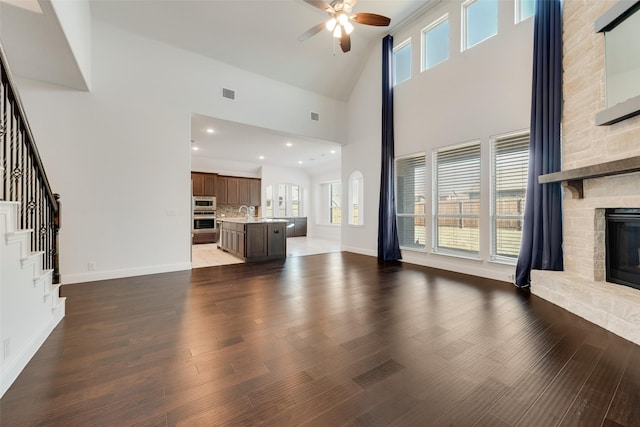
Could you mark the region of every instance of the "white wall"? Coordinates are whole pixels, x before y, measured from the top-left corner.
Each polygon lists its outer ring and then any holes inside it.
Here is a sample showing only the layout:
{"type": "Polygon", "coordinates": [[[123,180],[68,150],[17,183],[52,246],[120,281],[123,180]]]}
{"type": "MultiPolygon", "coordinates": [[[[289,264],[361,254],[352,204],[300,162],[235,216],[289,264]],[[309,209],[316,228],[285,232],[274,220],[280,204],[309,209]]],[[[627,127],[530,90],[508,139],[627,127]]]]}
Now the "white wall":
{"type": "Polygon", "coordinates": [[[92,92],[86,93],[19,79],[19,90],[53,188],[62,195],[63,216],[61,234],[61,271],[63,283],[69,283],[185,269],[190,268],[190,116],[192,112],[325,140],[342,141],[346,139],[345,103],[337,101],[255,75],[206,58],[128,33],[94,20],[92,54],[92,92]],[[234,88],[238,96],[235,104],[221,98],[221,87],[234,88]],[[327,119],[321,123],[309,120],[307,113],[313,109],[327,119]],[[89,261],[96,261],[97,270],[88,272],[89,261]]]}
{"type": "MultiPolygon", "coordinates": [[[[514,25],[514,1],[499,1],[499,34],[464,52],[460,53],[460,0],[441,3],[394,37],[396,45],[412,37],[412,78],[395,87],[395,155],[401,156],[425,151],[430,166],[432,149],[477,140],[482,142],[483,168],[482,176],[483,204],[481,246],[481,261],[469,260],[423,252],[403,251],[403,261],[503,280],[507,280],[514,267],[489,262],[489,170],[488,147],[490,136],[529,128],[531,82],[533,19],[514,25]],[[425,72],[420,72],[420,54],[421,30],[446,13],[449,13],[450,36],[449,60],[425,72]]],[[[380,97],[381,49],[380,44],[373,52],[349,101],[349,140],[343,151],[343,164],[342,177],[346,180],[353,169],[361,169],[365,177],[365,198],[366,220],[363,229],[343,227],[342,247],[357,252],[377,254],[377,213],[379,193],[380,131],[379,125],[381,113],[380,97]]],[[[431,189],[431,177],[428,173],[427,187],[431,189]]],[[[426,211],[431,212],[430,199],[426,211]]]]}
{"type": "Polygon", "coordinates": [[[254,164],[256,163],[231,161],[230,160],[205,157],[191,157],[191,170],[197,172],[216,173],[222,175],[256,178],[260,178],[261,176],[260,167],[254,164]]]}

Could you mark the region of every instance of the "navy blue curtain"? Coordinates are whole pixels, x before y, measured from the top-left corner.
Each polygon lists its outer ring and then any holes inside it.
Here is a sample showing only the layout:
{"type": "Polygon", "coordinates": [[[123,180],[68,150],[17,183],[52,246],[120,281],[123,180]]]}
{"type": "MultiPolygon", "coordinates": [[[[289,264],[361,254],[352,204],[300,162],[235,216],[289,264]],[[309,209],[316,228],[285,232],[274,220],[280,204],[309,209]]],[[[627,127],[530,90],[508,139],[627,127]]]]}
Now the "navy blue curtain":
{"type": "Polygon", "coordinates": [[[532,94],[529,170],[521,247],[516,270],[516,286],[526,288],[530,286],[530,269],[555,270],[563,270],[562,235],[562,196],[560,183],[538,184],[538,175],[561,171],[560,131],[562,100],[562,17],[560,0],[538,0],[536,4],[534,23],[533,79],[532,94]]]}
{"type": "Polygon", "coordinates": [[[393,38],[389,35],[383,39],[382,48],[382,145],[381,168],[381,179],[378,228],[378,261],[396,261],[401,259],[401,255],[397,231],[394,186],[394,133],[393,110],[393,38]]]}

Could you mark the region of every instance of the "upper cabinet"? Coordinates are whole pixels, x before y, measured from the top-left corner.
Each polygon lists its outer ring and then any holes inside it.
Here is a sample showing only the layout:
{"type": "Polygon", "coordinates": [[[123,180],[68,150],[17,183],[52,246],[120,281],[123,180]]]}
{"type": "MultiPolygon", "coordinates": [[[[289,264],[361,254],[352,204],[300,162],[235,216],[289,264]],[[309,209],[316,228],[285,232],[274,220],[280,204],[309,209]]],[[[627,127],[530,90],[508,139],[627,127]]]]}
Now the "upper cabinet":
{"type": "Polygon", "coordinates": [[[191,173],[192,189],[192,194],[195,196],[216,196],[216,192],[217,174],[205,173],[193,172],[191,173]]]}
{"type": "Polygon", "coordinates": [[[217,205],[236,205],[261,206],[261,180],[254,178],[246,178],[226,176],[208,173],[192,172],[191,175],[193,194],[195,196],[215,196],[217,205]]]}
{"type": "Polygon", "coordinates": [[[253,206],[261,206],[261,179],[249,179],[249,200],[248,205],[253,206]]]}
{"type": "Polygon", "coordinates": [[[216,191],[217,204],[227,204],[227,177],[222,176],[218,176],[216,191]]]}

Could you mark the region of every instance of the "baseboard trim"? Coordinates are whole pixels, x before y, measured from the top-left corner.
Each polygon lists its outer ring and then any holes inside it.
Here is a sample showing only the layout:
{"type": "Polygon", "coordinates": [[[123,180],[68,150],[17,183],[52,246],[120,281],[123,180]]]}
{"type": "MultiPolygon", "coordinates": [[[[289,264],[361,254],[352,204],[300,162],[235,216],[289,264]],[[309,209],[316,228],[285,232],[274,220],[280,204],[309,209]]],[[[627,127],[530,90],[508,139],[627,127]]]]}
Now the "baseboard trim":
{"type": "Polygon", "coordinates": [[[342,251],[354,253],[364,255],[375,257],[377,257],[377,251],[368,249],[349,246],[345,246],[343,245],[341,249],[342,249],[342,251]]]}
{"type": "Polygon", "coordinates": [[[41,332],[35,336],[31,342],[23,348],[20,352],[7,366],[3,366],[0,378],[0,398],[3,396],[36,353],[46,340],[51,333],[64,317],[64,310],[54,311],[54,316],[41,332]]]}
{"type": "Polygon", "coordinates": [[[190,261],[186,263],[181,263],[153,266],[125,269],[101,271],[98,271],[90,273],[83,273],[67,275],[63,274],[61,283],[65,285],[70,284],[88,282],[106,280],[146,275],[188,270],[192,269],[190,261]]]}

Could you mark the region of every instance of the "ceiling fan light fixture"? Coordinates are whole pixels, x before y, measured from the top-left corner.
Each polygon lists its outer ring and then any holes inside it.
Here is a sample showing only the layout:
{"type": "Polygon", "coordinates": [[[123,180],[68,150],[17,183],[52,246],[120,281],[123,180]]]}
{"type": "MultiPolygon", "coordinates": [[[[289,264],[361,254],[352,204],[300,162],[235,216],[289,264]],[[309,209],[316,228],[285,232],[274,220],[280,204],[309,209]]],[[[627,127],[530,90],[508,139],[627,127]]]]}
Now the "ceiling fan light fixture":
{"type": "Polygon", "coordinates": [[[337,16],[337,21],[340,25],[344,25],[348,23],[349,21],[349,17],[347,14],[343,13],[339,13],[337,16]]]}
{"type": "Polygon", "coordinates": [[[350,35],[352,32],[354,28],[354,26],[349,22],[347,22],[343,27],[346,34],[350,35]]]}
{"type": "Polygon", "coordinates": [[[338,21],[334,18],[332,18],[326,23],[326,27],[328,31],[332,32],[336,26],[337,22],[338,21]]]}
{"type": "Polygon", "coordinates": [[[333,32],[333,37],[336,38],[340,39],[342,37],[341,26],[337,24],[333,32]]]}

